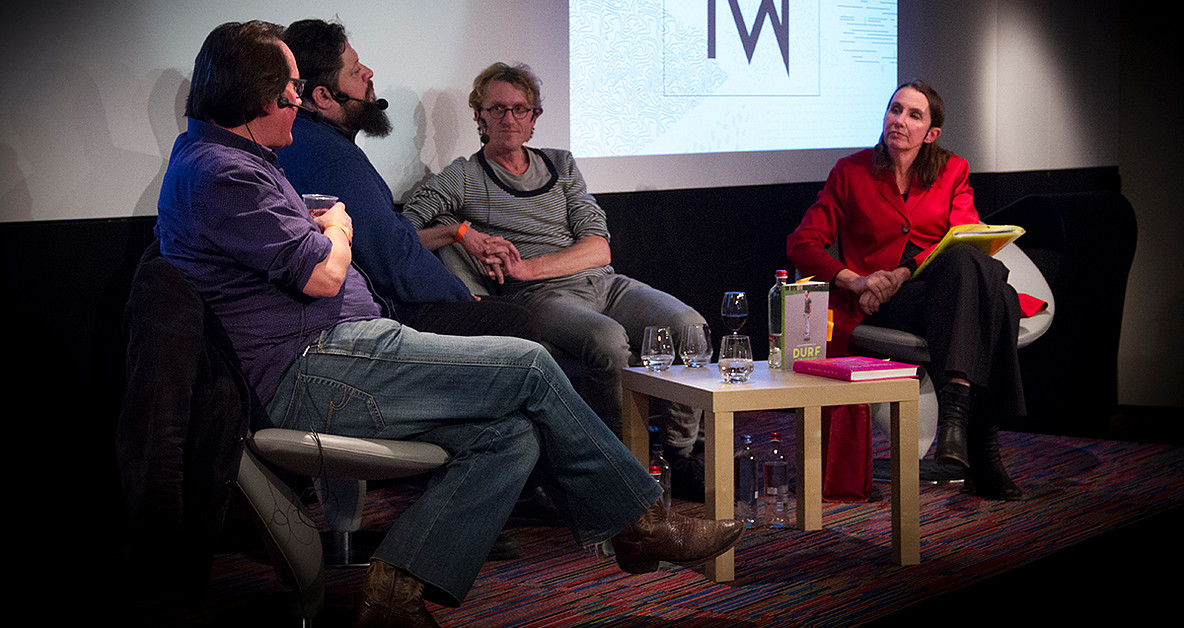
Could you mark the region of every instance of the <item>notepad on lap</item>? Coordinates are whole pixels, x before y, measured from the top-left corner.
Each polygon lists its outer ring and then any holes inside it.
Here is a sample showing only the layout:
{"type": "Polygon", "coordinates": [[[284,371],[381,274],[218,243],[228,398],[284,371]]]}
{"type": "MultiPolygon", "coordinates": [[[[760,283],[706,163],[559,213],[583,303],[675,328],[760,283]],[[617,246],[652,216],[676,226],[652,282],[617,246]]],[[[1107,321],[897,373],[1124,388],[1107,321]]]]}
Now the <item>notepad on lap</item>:
{"type": "Polygon", "coordinates": [[[1025,233],[1022,227],[1010,225],[964,224],[953,226],[913,273],[914,277],[918,274],[927,266],[930,261],[939,255],[947,248],[956,244],[970,244],[978,248],[988,255],[993,256],[1001,249],[1025,233]]]}

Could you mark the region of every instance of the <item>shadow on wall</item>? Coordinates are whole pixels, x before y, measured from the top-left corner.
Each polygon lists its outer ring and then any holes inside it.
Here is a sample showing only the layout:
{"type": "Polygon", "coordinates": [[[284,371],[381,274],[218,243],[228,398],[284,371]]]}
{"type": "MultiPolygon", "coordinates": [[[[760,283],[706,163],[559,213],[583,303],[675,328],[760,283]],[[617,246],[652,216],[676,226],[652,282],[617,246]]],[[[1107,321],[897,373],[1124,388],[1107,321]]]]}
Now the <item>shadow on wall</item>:
{"type": "Polygon", "coordinates": [[[13,102],[10,121],[18,144],[11,148],[16,160],[27,169],[23,179],[15,176],[10,185],[27,190],[27,204],[5,201],[2,219],[9,220],[75,218],[108,215],[126,215],[134,203],[128,198],[125,208],[113,212],[99,205],[105,202],[121,202],[121,196],[145,187],[160,167],[160,157],[121,149],[114,145],[98,82],[79,65],[55,64],[47,66],[17,92],[23,96],[13,102]]]}
{"type": "Polygon", "coordinates": [[[422,112],[423,107],[419,95],[410,89],[398,88],[388,90],[378,95],[389,103],[386,112],[392,123],[392,133],[384,138],[374,138],[359,134],[357,143],[377,167],[387,166],[380,173],[397,199],[404,190],[408,190],[430,175],[427,165],[421,160],[426,140],[426,120],[422,112]]]}
{"type": "Polygon", "coordinates": [[[160,189],[174,142],[187,127],[184,111],[191,82],[174,69],[163,70],[155,82],[148,103],[148,119],[162,157],[156,175],[144,191],[132,212],[134,216],[156,215],[160,189]]]}

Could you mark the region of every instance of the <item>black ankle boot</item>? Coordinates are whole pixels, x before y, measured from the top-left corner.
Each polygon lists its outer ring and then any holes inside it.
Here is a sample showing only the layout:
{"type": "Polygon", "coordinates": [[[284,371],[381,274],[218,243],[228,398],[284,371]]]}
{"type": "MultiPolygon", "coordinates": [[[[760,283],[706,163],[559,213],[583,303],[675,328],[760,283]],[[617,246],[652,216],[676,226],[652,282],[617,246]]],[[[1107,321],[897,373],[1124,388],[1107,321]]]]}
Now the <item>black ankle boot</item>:
{"type": "Polygon", "coordinates": [[[981,422],[977,421],[971,424],[969,444],[969,456],[970,466],[966,484],[967,489],[981,497],[992,500],[1013,501],[1022,499],[1022,492],[1009,476],[1001,459],[998,440],[998,427],[992,422],[985,421],[981,422]]]}
{"type": "Polygon", "coordinates": [[[939,412],[936,440],[935,460],[940,464],[965,468],[970,465],[967,449],[967,435],[971,406],[971,393],[970,386],[952,383],[946,383],[938,394],[939,412]]]}

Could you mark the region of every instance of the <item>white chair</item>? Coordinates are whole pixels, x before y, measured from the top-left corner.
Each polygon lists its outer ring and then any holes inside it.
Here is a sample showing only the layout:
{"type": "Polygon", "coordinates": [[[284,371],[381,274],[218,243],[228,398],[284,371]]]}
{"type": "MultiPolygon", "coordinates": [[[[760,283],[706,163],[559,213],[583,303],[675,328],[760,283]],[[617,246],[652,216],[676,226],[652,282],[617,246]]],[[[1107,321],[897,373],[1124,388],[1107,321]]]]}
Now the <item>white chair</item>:
{"type": "Polygon", "coordinates": [[[367,481],[407,477],[431,471],[445,464],[449,456],[440,447],[426,443],[345,437],[284,429],[269,428],[257,431],[248,438],[236,484],[246,498],[282,590],[287,592],[290,613],[306,622],[319,613],[324,601],[324,570],[326,566],[364,564],[369,555],[352,556],[351,536],[360,526],[367,481]],[[275,472],[276,468],[317,479],[322,512],[339,549],[335,560],[328,560],[315,522],[297,495],[275,472]],[[326,481],[332,488],[325,490],[326,481]]]}
{"type": "MultiPolygon", "coordinates": [[[[938,407],[933,385],[923,366],[929,362],[928,347],[924,339],[912,333],[862,323],[854,328],[850,342],[852,352],[877,356],[922,365],[918,414],[918,458],[924,458],[936,435],[938,407]]],[[[1013,241],[994,256],[1009,268],[1008,282],[1019,293],[1028,294],[1049,304],[1045,310],[1031,317],[1021,318],[1017,346],[1022,348],[1032,343],[1048,330],[1054,317],[1055,303],[1051,289],[1040,271],[1026,254],[1013,241]]],[[[888,404],[874,404],[872,408],[872,421],[887,434],[890,420],[888,404]]]]}

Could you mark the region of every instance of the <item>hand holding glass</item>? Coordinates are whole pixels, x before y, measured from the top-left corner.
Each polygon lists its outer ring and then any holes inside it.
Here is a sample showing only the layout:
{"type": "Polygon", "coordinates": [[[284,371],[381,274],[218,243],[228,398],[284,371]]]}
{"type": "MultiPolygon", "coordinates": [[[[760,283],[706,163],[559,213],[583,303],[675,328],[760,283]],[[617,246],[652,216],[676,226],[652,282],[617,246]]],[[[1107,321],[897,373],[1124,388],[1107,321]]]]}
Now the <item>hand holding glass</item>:
{"type": "Polygon", "coordinates": [[[705,324],[685,325],[681,331],[680,344],[680,352],[684,365],[690,368],[701,368],[706,366],[712,357],[712,348],[709,327],[705,324]]]}
{"type": "Polygon", "coordinates": [[[641,351],[641,358],[648,371],[666,371],[674,360],[674,348],[672,335],[669,327],[649,326],[645,330],[641,351]]]}
{"type": "Polygon", "coordinates": [[[312,216],[316,217],[324,213],[335,205],[338,200],[337,196],[322,194],[302,194],[302,198],[305,203],[307,208],[312,216]]]}
{"type": "Polygon", "coordinates": [[[745,292],[725,292],[721,306],[721,316],[729,328],[730,328],[735,335],[745,322],[748,315],[748,304],[745,292]]]}
{"type": "Polygon", "coordinates": [[[721,344],[718,368],[721,376],[726,383],[746,383],[754,370],[753,353],[748,335],[724,335],[721,344]]]}

